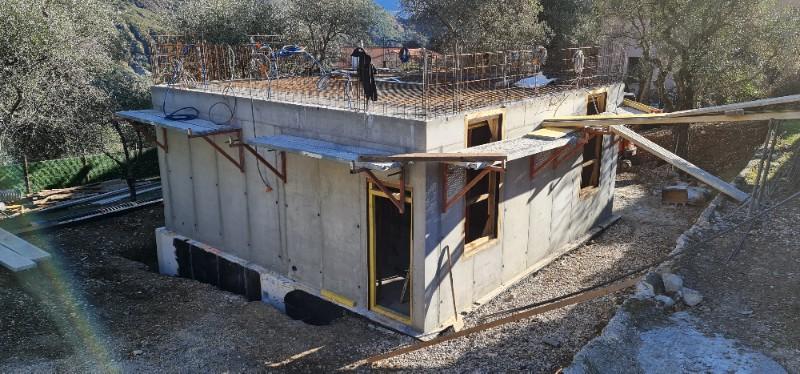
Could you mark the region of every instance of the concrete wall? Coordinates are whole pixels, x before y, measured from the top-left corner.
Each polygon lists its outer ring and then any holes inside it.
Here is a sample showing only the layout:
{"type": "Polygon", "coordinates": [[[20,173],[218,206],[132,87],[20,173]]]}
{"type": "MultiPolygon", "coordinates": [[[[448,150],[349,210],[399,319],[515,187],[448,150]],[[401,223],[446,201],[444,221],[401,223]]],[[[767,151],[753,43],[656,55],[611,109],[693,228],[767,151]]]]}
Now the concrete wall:
{"type": "MultiPolygon", "coordinates": [[[[528,158],[508,162],[502,181],[498,239],[490,245],[468,253],[464,252],[464,204],[460,201],[443,214],[439,209],[441,202],[441,186],[439,165],[430,165],[427,169],[427,231],[425,272],[430,274],[426,279],[426,301],[430,306],[425,317],[425,331],[434,330],[449,325],[454,319],[451,294],[455,294],[458,311],[472,309],[475,303],[485,302],[526,275],[542,267],[573,246],[602,221],[611,218],[616,170],[617,151],[611,136],[604,136],[600,186],[596,193],[584,197],[580,197],[580,186],[582,154],[578,151],[555,168],[545,167],[531,180],[528,158]],[[451,249],[454,265],[452,273],[456,287],[452,291],[448,278],[446,247],[451,249]]],[[[522,136],[540,124],[543,119],[558,115],[575,115],[586,114],[587,95],[593,93],[608,91],[607,110],[613,112],[623,99],[621,84],[598,89],[566,92],[556,96],[538,98],[508,106],[503,114],[504,138],[508,139],[522,136]]],[[[465,118],[476,114],[470,113],[429,122],[428,151],[456,151],[464,148],[465,118]]],[[[533,157],[548,158],[547,152],[533,157]]]]}
{"type": "MultiPolygon", "coordinates": [[[[169,153],[159,152],[165,198],[166,229],[206,244],[299,283],[309,290],[327,290],[351,300],[363,311],[368,303],[367,234],[367,183],[364,176],[350,173],[349,165],[287,153],[287,184],[283,183],[263,165],[258,165],[254,156],[245,152],[245,169],[243,173],[201,138],[190,139],[183,133],[168,131],[169,153]]],[[[173,90],[156,86],[153,90],[153,102],[155,109],[166,105],[166,112],[188,106],[197,108],[202,118],[224,123],[230,116],[229,107],[235,111],[230,124],[242,128],[244,138],[282,134],[301,136],[401,153],[424,150],[424,123],[420,122],[351,112],[272,102],[200,92],[173,90]]],[[[417,247],[423,249],[425,205],[423,197],[415,205],[417,247]]],[[[411,190],[425,191],[424,174],[411,167],[408,173],[411,190]]],[[[238,150],[226,144],[229,134],[211,137],[219,146],[238,158],[238,150]]],[[[420,272],[415,275],[416,294],[423,294],[425,272],[420,272]]],[[[275,165],[279,165],[277,153],[259,150],[260,154],[275,165]]],[[[424,304],[415,305],[414,315],[424,315],[424,304]]]]}
{"type": "MultiPolygon", "coordinates": [[[[505,105],[505,113],[503,122],[503,139],[509,139],[521,137],[539,126],[544,119],[551,118],[558,116],[586,114],[587,98],[590,93],[608,92],[607,106],[606,110],[613,112],[622,103],[624,86],[619,83],[598,88],[567,90],[552,93],[505,105]]],[[[431,152],[449,152],[464,149],[466,127],[464,118],[477,115],[487,110],[478,110],[434,119],[427,122],[426,151],[431,152]]]]}

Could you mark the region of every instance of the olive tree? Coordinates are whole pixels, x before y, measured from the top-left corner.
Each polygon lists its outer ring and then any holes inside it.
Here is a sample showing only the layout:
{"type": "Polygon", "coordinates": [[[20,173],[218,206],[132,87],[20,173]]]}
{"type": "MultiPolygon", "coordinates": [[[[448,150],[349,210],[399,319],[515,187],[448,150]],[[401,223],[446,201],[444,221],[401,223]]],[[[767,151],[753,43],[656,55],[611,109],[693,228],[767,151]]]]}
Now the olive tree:
{"type": "MultiPolygon", "coordinates": [[[[657,1],[619,0],[597,0],[596,5],[596,17],[601,20],[602,31],[621,42],[628,42],[642,51],[639,81],[653,88],[642,90],[641,96],[653,91],[668,112],[765,96],[785,76],[797,71],[798,62],[800,19],[797,11],[780,5],[774,0],[721,0],[713,1],[667,0],[657,1]],[[668,82],[674,81],[674,89],[668,82]]],[[[674,135],[678,155],[685,156],[688,152],[688,127],[675,127],[674,135]]]]}
{"type": "Polygon", "coordinates": [[[498,50],[524,47],[529,48],[537,44],[547,41],[550,30],[547,25],[539,20],[542,7],[538,0],[518,0],[496,1],[470,0],[402,0],[402,7],[418,25],[427,25],[426,32],[430,34],[432,47],[445,51],[465,51],[498,50]]]}
{"type": "Polygon", "coordinates": [[[6,153],[19,160],[26,156],[33,158],[52,158],[64,155],[95,151],[102,146],[100,132],[96,126],[101,118],[96,110],[103,108],[105,93],[95,85],[95,77],[112,63],[106,52],[114,32],[112,21],[105,17],[106,6],[101,2],[90,0],[75,1],[57,0],[7,0],[0,3],[0,12],[4,17],[4,26],[0,28],[0,144],[6,153]]]}

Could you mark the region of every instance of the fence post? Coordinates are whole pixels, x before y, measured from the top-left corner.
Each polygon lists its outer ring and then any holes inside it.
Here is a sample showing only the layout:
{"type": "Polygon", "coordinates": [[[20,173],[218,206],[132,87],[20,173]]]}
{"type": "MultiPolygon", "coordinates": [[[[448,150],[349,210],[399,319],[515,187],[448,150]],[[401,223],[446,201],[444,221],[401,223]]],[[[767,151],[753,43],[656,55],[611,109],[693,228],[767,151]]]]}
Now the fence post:
{"type": "Polygon", "coordinates": [[[29,165],[27,155],[23,155],[23,169],[24,179],[26,191],[26,195],[31,195],[30,175],[29,174],[29,165]]]}

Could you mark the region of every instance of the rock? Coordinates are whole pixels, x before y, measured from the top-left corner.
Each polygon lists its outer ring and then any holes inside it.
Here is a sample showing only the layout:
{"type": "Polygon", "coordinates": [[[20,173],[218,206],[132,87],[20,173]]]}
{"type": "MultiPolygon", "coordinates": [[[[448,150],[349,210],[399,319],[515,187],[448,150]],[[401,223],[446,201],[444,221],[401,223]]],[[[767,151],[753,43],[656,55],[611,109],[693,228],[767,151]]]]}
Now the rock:
{"type": "Polygon", "coordinates": [[[138,356],[143,354],[144,352],[141,350],[135,350],[131,353],[135,356],[138,356]]]}
{"type": "Polygon", "coordinates": [[[698,304],[703,301],[703,296],[698,291],[688,288],[683,287],[682,292],[682,297],[685,304],[692,307],[698,304]]]}
{"type": "Polygon", "coordinates": [[[670,297],[665,295],[657,295],[654,299],[666,308],[670,308],[674,306],[675,305],[675,301],[670,297]]]}
{"type": "Polygon", "coordinates": [[[655,296],[655,292],[653,286],[649,283],[645,281],[641,281],[636,284],[636,288],[635,297],[640,299],[644,299],[651,298],[655,296]]]}
{"type": "Polygon", "coordinates": [[[680,276],[670,273],[663,273],[661,276],[664,287],[666,292],[671,293],[675,293],[681,290],[683,286],[683,280],[680,276]]]}
{"type": "Polygon", "coordinates": [[[653,287],[655,294],[661,294],[665,293],[665,289],[663,281],[659,274],[651,272],[646,275],[645,280],[648,283],[653,287]]]}
{"type": "Polygon", "coordinates": [[[556,338],[552,337],[547,337],[542,340],[543,343],[549,346],[556,348],[560,348],[562,344],[560,340],[556,338]]]}
{"type": "Polygon", "coordinates": [[[632,169],[633,165],[631,160],[627,159],[623,160],[622,161],[622,165],[621,163],[622,169],[627,170],[632,169]]]}

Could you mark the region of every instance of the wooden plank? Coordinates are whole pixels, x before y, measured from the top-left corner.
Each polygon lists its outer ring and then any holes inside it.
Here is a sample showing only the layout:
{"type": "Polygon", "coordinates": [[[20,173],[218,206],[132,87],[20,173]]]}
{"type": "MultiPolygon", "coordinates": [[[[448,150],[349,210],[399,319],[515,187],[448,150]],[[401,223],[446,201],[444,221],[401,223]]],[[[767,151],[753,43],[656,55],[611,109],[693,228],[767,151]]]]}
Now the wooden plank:
{"type": "Polygon", "coordinates": [[[21,256],[4,245],[0,245],[0,265],[8,269],[13,272],[23,271],[29,269],[36,267],[36,263],[31,260],[21,256]]]}
{"type": "Polygon", "coordinates": [[[746,201],[749,197],[749,195],[689,162],[681,158],[662,147],[638,134],[632,130],[622,126],[612,126],[611,131],[630,141],[645,150],[656,156],[723,193],[740,202],[746,201]]]}
{"type": "Polygon", "coordinates": [[[725,115],[727,114],[683,117],[667,117],[662,114],[620,115],[603,115],[587,117],[565,117],[543,120],[543,125],[547,127],[603,127],[625,125],[682,125],[698,123],[748,122],[753,121],[782,120],[789,120],[800,119],[800,111],[793,111],[791,112],[780,112],[748,113],[741,115],[725,115]]]}
{"type": "Polygon", "coordinates": [[[577,131],[573,128],[540,128],[527,134],[527,136],[536,138],[547,139],[558,139],[562,138],[575,131],[577,131]]]}
{"type": "Polygon", "coordinates": [[[681,111],[669,113],[666,115],[669,117],[678,117],[698,115],[713,113],[721,113],[731,111],[765,107],[768,106],[789,104],[796,103],[800,103],[800,95],[790,95],[781,97],[764,99],[740,103],[731,104],[681,111]]]}
{"type": "Polygon", "coordinates": [[[40,261],[52,257],[49,253],[12,234],[0,228],[0,244],[1,244],[13,251],[19,255],[33,261],[40,261]]]}
{"type": "Polygon", "coordinates": [[[623,99],[623,106],[627,106],[634,109],[641,111],[645,113],[662,113],[662,110],[645,104],[643,103],[628,99],[623,99]]]}
{"type": "Polygon", "coordinates": [[[507,155],[502,153],[408,153],[410,154],[384,155],[365,155],[359,156],[359,161],[364,162],[408,162],[412,161],[419,162],[468,162],[491,161],[502,161],[507,159],[507,155]]]}

